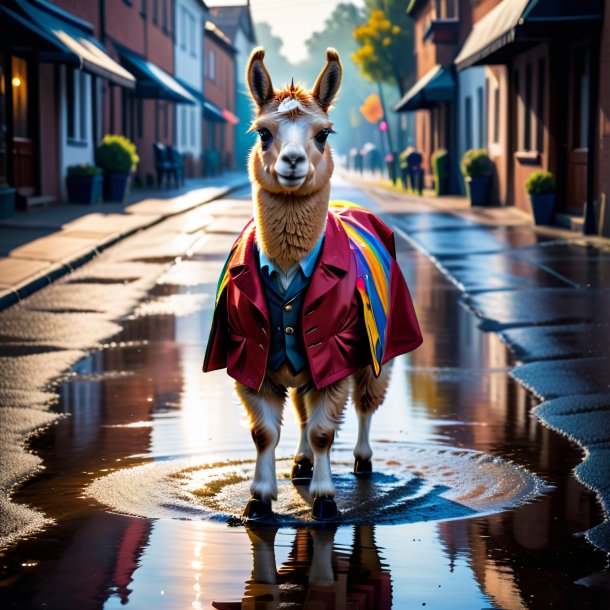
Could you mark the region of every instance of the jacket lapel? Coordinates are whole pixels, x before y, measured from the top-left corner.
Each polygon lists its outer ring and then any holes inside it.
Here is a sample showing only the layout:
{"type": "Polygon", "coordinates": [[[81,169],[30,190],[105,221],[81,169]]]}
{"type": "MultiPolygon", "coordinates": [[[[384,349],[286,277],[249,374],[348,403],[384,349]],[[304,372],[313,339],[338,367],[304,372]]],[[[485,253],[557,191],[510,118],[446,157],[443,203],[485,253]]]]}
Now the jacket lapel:
{"type": "Polygon", "coordinates": [[[311,282],[306,295],[304,306],[305,310],[315,301],[332,289],[349,268],[351,254],[347,234],[333,213],[329,212],[326,228],[324,242],[321,255],[312,275],[311,282]]]}
{"type": "Polygon", "coordinates": [[[268,311],[261,281],[259,276],[254,252],[254,248],[256,232],[253,221],[245,230],[236,246],[236,250],[229,266],[229,272],[233,285],[248,298],[261,313],[267,321],[268,319],[268,311]]]}

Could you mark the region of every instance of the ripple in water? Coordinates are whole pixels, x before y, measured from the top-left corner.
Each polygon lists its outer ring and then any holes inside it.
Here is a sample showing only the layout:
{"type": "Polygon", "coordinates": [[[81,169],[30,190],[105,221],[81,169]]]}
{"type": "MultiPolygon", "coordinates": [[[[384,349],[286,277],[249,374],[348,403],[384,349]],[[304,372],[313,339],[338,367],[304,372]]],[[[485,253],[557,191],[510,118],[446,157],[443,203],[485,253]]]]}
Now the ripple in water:
{"type": "MultiPolygon", "coordinates": [[[[538,477],[513,463],[478,452],[459,449],[444,449],[416,446],[394,446],[377,452],[374,465],[375,473],[370,478],[358,479],[351,474],[352,458],[348,452],[333,451],[333,477],[337,490],[337,500],[343,524],[394,523],[455,519],[503,511],[533,499],[546,490],[545,485],[538,477]]],[[[95,480],[84,493],[115,511],[149,518],[208,519],[224,521],[241,513],[250,495],[249,488],[254,470],[254,460],[211,463],[190,459],[154,462],[128,469],[121,470],[95,480]]],[[[311,499],[305,488],[293,486],[288,478],[292,459],[277,459],[279,497],[273,507],[279,525],[302,524],[310,521],[311,499]]]]}

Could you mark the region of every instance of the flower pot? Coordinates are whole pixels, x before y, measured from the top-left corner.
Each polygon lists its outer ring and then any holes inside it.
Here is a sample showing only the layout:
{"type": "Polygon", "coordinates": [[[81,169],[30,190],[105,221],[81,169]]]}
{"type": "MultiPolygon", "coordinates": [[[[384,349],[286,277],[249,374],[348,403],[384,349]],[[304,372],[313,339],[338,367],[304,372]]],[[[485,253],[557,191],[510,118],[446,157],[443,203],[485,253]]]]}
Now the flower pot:
{"type": "Polygon", "coordinates": [[[93,204],[101,202],[103,185],[103,175],[95,175],[93,176],[66,176],[66,184],[68,195],[68,199],[69,203],[87,204],[93,204]]]}
{"type": "Polygon", "coordinates": [[[15,214],[16,209],[15,196],[15,189],[11,188],[7,186],[0,186],[0,219],[5,219],[10,217],[15,214]]]}
{"type": "Polygon", "coordinates": [[[130,175],[126,174],[110,173],[106,173],[104,177],[104,200],[114,202],[123,203],[125,199],[128,189],[130,175]]]}
{"type": "Polygon", "coordinates": [[[530,194],[530,200],[535,223],[537,225],[547,225],[551,224],[553,218],[555,199],[555,193],[550,193],[546,194],[537,194],[539,195],[530,194]]]}
{"type": "Polygon", "coordinates": [[[490,204],[489,195],[491,180],[491,176],[484,176],[482,177],[467,177],[466,180],[467,191],[470,199],[471,206],[484,206],[490,204]]]}

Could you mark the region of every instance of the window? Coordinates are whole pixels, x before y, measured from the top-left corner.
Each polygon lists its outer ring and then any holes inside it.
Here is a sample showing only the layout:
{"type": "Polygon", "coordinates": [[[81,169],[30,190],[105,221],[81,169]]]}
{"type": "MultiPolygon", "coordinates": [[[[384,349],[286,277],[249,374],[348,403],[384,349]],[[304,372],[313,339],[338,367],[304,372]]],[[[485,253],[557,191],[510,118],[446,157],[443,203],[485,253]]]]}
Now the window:
{"type": "Polygon", "coordinates": [[[183,6],[181,7],[180,24],[179,32],[180,46],[181,49],[186,50],[187,40],[187,24],[188,12],[186,8],[183,6]]]}
{"type": "Polygon", "coordinates": [[[161,17],[162,21],[162,28],[163,32],[167,33],[168,31],[168,4],[167,0],[162,0],[162,13],[161,17]]]}
{"type": "Polygon", "coordinates": [[[473,148],[473,128],[472,105],[472,97],[468,95],[465,99],[465,119],[464,123],[465,129],[465,135],[466,149],[468,150],[473,148]]]}
{"type": "Polygon", "coordinates": [[[73,142],[83,142],[87,140],[88,132],[87,126],[88,112],[87,113],[89,97],[88,93],[89,77],[83,72],[77,69],[66,68],[66,132],[67,140],[73,142]]]}
{"type": "Polygon", "coordinates": [[[180,140],[182,146],[186,146],[187,140],[187,109],[183,104],[181,108],[180,119],[181,126],[180,140]]]}
{"type": "Polygon", "coordinates": [[[158,0],[152,0],[152,21],[154,25],[158,24],[158,0]]]}
{"type": "Polygon", "coordinates": [[[524,150],[528,151],[532,149],[532,140],[531,136],[532,122],[532,67],[531,63],[526,64],[525,77],[525,100],[523,128],[523,138],[524,150]]]}
{"type": "Polygon", "coordinates": [[[216,79],[216,58],[214,50],[210,49],[208,56],[207,71],[207,75],[210,80],[215,81],[216,79]]]}
{"type": "Polygon", "coordinates": [[[459,14],[458,4],[458,0],[436,0],[436,6],[435,4],[436,12],[435,19],[454,19],[458,18],[459,14]]]}
{"type": "Polygon", "coordinates": [[[537,90],[536,115],[537,119],[536,140],[537,151],[544,152],[544,136],[545,98],[546,76],[546,63],[544,58],[538,59],[537,90]]]}
{"type": "Polygon", "coordinates": [[[196,119],[196,109],[191,107],[190,111],[191,123],[190,128],[191,126],[190,133],[190,143],[193,148],[195,145],[195,141],[196,119]]]}
{"type": "Polygon", "coordinates": [[[484,111],[484,91],[483,87],[477,87],[477,101],[478,123],[478,148],[485,148],[485,118],[486,114],[484,111]]]}
{"type": "Polygon", "coordinates": [[[190,52],[193,57],[197,57],[197,49],[196,30],[196,26],[197,22],[194,16],[189,13],[189,34],[190,48],[190,52]]]}
{"type": "Polygon", "coordinates": [[[146,17],[147,13],[147,0],[141,0],[140,9],[140,14],[142,17],[146,17]]]}
{"type": "Polygon", "coordinates": [[[494,143],[499,143],[500,139],[500,90],[499,86],[494,87],[493,120],[493,139],[494,143]]]}

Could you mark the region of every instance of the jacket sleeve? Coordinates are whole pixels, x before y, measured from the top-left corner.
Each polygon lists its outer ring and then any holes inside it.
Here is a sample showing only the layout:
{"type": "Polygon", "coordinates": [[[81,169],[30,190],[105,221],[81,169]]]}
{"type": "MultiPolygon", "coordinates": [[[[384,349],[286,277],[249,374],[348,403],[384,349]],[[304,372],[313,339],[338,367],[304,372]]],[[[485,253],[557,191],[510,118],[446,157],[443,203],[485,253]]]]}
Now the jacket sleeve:
{"type": "Polygon", "coordinates": [[[207,372],[227,367],[228,322],[227,317],[227,295],[228,287],[226,287],[219,299],[214,311],[212,324],[206,350],[203,366],[203,371],[207,372]]]}

